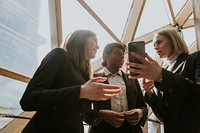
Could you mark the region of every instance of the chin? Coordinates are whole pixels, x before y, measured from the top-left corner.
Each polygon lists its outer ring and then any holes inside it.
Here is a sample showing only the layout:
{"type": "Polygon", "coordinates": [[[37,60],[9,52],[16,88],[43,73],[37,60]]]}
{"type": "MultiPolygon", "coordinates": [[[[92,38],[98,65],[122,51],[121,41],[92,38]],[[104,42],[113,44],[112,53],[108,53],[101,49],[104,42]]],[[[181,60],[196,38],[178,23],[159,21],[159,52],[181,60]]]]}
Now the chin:
{"type": "Polygon", "coordinates": [[[119,65],[121,66],[118,66],[118,68],[122,68],[123,65],[119,65]]]}
{"type": "Polygon", "coordinates": [[[96,56],[92,56],[91,59],[94,59],[95,57],[96,56]]]}
{"type": "Polygon", "coordinates": [[[165,58],[161,55],[159,55],[159,58],[165,58]]]}

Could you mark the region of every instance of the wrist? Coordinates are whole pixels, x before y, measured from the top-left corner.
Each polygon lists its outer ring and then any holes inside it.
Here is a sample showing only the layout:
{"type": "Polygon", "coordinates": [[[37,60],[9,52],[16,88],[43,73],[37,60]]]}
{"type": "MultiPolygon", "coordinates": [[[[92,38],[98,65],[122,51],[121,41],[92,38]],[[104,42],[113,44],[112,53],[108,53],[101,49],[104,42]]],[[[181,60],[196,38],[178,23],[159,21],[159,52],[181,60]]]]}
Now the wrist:
{"type": "Polygon", "coordinates": [[[159,69],[158,74],[155,80],[157,82],[161,82],[162,80],[162,68],[160,68],[160,71],[159,69]]]}
{"type": "Polygon", "coordinates": [[[79,98],[86,98],[84,91],[84,88],[82,84],[80,87],[80,93],[79,98]]]}
{"type": "Polygon", "coordinates": [[[143,116],[143,112],[142,109],[138,109],[138,110],[141,115],[141,118],[143,116]]]}
{"type": "Polygon", "coordinates": [[[149,98],[151,98],[153,95],[153,93],[149,94],[151,93],[146,93],[149,98]]]}

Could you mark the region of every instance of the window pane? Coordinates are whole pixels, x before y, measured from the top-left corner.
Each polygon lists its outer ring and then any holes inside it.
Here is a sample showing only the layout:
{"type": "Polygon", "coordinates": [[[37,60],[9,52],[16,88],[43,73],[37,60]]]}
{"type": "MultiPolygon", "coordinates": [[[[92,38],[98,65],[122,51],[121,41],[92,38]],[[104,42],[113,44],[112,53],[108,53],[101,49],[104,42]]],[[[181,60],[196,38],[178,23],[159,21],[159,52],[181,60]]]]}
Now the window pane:
{"type": "MultiPolygon", "coordinates": [[[[10,70],[29,77],[33,77],[32,76],[40,63],[42,58],[51,50],[50,37],[49,23],[48,8],[48,1],[28,0],[5,0],[0,2],[0,67],[10,70]]],[[[19,115],[22,111],[19,104],[19,101],[26,87],[27,83],[19,82],[20,81],[10,79],[0,75],[0,113],[3,113],[15,115],[19,115]]],[[[0,117],[0,129],[9,123],[12,119],[8,118],[4,118],[0,117]]]]}

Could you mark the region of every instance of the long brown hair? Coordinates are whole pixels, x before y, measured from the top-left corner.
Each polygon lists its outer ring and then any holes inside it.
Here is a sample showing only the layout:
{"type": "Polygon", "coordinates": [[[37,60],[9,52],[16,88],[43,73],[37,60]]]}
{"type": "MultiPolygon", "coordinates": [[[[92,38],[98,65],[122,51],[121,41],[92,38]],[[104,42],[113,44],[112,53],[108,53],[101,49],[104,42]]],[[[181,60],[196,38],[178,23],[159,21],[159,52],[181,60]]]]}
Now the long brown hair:
{"type": "Polygon", "coordinates": [[[96,34],[93,32],[89,30],[76,30],[78,31],[73,32],[69,38],[64,45],[66,46],[66,49],[71,56],[72,60],[76,67],[82,70],[82,71],[86,71],[90,77],[91,71],[91,67],[90,60],[86,60],[85,52],[87,41],[89,37],[96,37],[96,34]]]}

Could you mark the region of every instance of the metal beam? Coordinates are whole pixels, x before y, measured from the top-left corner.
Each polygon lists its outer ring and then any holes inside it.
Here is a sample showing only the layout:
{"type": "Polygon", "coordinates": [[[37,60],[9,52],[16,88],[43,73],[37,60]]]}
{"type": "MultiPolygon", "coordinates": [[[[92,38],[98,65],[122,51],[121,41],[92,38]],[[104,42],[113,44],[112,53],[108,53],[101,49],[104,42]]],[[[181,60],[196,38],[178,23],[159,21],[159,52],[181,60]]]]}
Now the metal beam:
{"type": "Polygon", "coordinates": [[[168,6],[169,13],[167,12],[169,16],[170,18],[171,16],[171,20],[170,20],[172,25],[174,25],[178,22],[176,22],[174,13],[173,8],[171,2],[171,0],[164,0],[165,7],[167,8],[168,6]]]}
{"type": "Polygon", "coordinates": [[[191,15],[193,11],[192,6],[192,0],[188,0],[179,12],[177,16],[176,15],[176,20],[178,25],[183,26],[188,19],[191,15]]]}
{"type": "Polygon", "coordinates": [[[185,29],[189,28],[194,27],[194,19],[188,19],[184,25],[183,24],[183,29],[185,29]]]}
{"type": "Polygon", "coordinates": [[[61,11],[61,4],[60,0],[50,0],[48,1],[49,3],[49,12],[50,26],[50,30],[51,40],[52,48],[59,47],[62,41],[62,26],[61,11]]]}
{"type": "Polygon", "coordinates": [[[189,47],[189,52],[192,53],[198,50],[197,44],[196,41],[192,43],[189,47]]]}
{"type": "Polygon", "coordinates": [[[23,75],[21,74],[19,74],[15,72],[2,68],[0,68],[0,75],[10,78],[20,81],[27,83],[29,82],[31,78],[23,75]]]}
{"type": "Polygon", "coordinates": [[[195,26],[196,38],[197,44],[196,47],[197,45],[197,50],[200,50],[200,1],[198,0],[193,0],[193,4],[194,16],[194,22],[195,26]]]}
{"type": "Polygon", "coordinates": [[[117,42],[121,44],[123,44],[119,38],[118,40],[118,38],[108,27],[99,17],[88,5],[84,0],[78,0],[78,1],[88,12],[89,13],[90,13],[95,20],[109,33],[107,34],[110,34],[113,39],[117,42]]]}
{"type": "Polygon", "coordinates": [[[146,0],[133,0],[133,2],[129,13],[125,27],[122,35],[122,39],[121,39],[124,44],[126,44],[131,41],[134,40],[135,34],[137,30],[138,26],[141,16],[142,12],[143,12],[144,6],[146,2],[146,0]]]}

